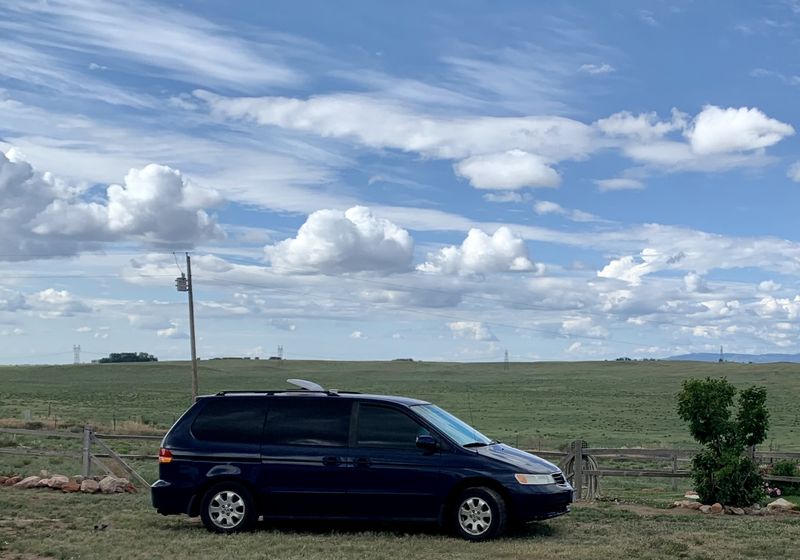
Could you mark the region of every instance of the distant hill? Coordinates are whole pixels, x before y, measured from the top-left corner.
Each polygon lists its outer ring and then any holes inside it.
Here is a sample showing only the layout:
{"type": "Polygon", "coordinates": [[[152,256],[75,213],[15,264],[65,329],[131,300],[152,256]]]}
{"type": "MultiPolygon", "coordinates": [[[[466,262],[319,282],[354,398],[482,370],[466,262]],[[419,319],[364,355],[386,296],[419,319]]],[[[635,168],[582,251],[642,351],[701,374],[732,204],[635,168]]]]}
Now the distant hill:
{"type": "MultiPolygon", "coordinates": [[[[727,362],[758,363],[787,362],[800,363],[800,354],[761,354],[757,355],[745,354],[731,354],[725,353],[724,358],[727,362]]],[[[719,353],[693,353],[665,358],[667,360],[684,361],[719,362],[719,353]]]]}

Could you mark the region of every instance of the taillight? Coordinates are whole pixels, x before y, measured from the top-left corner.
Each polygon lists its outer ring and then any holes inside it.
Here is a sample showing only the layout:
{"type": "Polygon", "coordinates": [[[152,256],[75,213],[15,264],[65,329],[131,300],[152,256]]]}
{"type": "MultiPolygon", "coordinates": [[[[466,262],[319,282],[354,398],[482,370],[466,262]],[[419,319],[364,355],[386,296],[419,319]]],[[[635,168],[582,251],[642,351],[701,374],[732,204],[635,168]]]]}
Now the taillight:
{"type": "Polygon", "coordinates": [[[159,463],[168,463],[172,462],[173,457],[170,450],[164,448],[160,448],[159,453],[158,459],[159,463]]]}

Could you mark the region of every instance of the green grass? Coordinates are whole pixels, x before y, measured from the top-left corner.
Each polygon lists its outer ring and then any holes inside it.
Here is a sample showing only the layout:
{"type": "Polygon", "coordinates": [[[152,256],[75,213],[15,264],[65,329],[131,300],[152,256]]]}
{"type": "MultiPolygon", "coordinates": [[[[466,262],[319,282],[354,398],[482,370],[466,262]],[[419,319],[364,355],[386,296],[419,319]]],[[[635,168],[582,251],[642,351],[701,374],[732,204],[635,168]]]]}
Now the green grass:
{"type": "MultiPolygon", "coordinates": [[[[686,445],[692,443],[685,426],[676,415],[675,397],[684,378],[726,375],[739,388],[754,384],[766,386],[771,417],[770,441],[784,449],[800,449],[800,364],[715,364],[664,362],[604,362],[511,364],[507,372],[501,364],[373,362],[331,362],[227,360],[200,362],[200,389],[205,393],[226,389],[286,388],[285,378],[296,377],[311,379],[331,388],[413,396],[436,402],[495,438],[525,447],[557,446],[580,436],[592,445],[657,446],[686,445]]],[[[187,363],[155,363],[65,366],[0,367],[0,418],[22,419],[26,410],[46,427],[92,423],[108,427],[130,420],[165,430],[189,404],[190,369],[187,363]]]]}
{"type": "Polygon", "coordinates": [[[531,525],[500,540],[483,544],[470,544],[448,536],[433,528],[416,526],[396,527],[323,524],[260,525],[254,533],[221,537],[207,532],[197,521],[182,517],[160,517],[149,506],[146,495],[67,495],[46,490],[0,489],[0,558],[27,560],[44,557],[63,559],[168,559],[215,558],[305,560],[429,558],[474,560],[520,558],[577,559],[628,558],[646,559],[675,558],[701,559],[724,558],[797,558],[797,544],[800,540],[800,523],[797,516],[746,519],[732,516],[716,516],[601,503],[581,505],[565,517],[531,525]]]}
{"type": "MultiPolygon", "coordinates": [[[[667,504],[682,495],[689,481],[683,480],[674,491],[668,479],[605,478],[601,486],[605,502],[579,505],[571,515],[531,526],[496,543],[471,545],[422,527],[280,526],[261,525],[255,533],[230,537],[209,534],[194,519],[158,516],[149,505],[147,494],[104,496],[69,495],[43,490],[0,489],[0,558],[166,558],[178,560],[226,555],[242,559],[481,558],[692,558],[798,558],[796,542],[800,542],[800,523],[797,516],[764,518],[712,517],[664,510],[667,504]],[[107,524],[105,531],[94,530],[96,524],[107,524]]],[[[331,388],[413,396],[433,401],[475,425],[486,434],[521,447],[559,447],[580,436],[595,446],[690,446],[692,441],[675,411],[675,397],[684,378],[726,375],[738,388],[754,384],[767,386],[771,419],[770,442],[784,450],[800,450],[800,366],[789,364],[751,365],[650,362],[619,363],[615,362],[512,364],[507,372],[501,364],[226,361],[201,362],[200,385],[203,394],[225,389],[283,388],[287,377],[309,378],[331,388]]],[[[109,429],[163,432],[189,404],[190,369],[187,363],[29,367],[0,367],[0,425],[26,423],[62,429],[78,429],[86,422],[109,429]]],[[[0,472],[37,473],[41,469],[68,474],[79,473],[79,459],[0,455],[0,472]]],[[[81,441],[0,434],[0,447],[78,450],[81,441]]],[[[112,446],[121,453],[156,452],[153,443],[113,441],[112,446]]],[[[156,462],[152,460],[134,463],[147,479],[156,479],[156,462]]]]}

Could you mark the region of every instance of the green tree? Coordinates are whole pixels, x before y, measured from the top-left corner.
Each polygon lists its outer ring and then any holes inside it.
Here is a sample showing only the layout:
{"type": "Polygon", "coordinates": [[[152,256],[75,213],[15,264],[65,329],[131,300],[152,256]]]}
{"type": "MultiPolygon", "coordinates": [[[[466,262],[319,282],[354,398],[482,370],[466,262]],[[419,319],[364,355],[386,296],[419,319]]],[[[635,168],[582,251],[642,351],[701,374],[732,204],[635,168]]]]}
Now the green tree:
{"type": "Polygon", "coordinates": [[[745,453],[746,448],[763,442],[766,438],[769,422],[769,413],[766,407],[766,388],[753,386],[739,393],[737,414],[732,418],[731,411],[737,391],[726,379],[686,379],[678,396],[678,412],[680,417],[688,423],[690,432],[695,439],[705,447],[694,457],[692,463],[692,474],[699,497],[705,503],[719,503],[735,506],[749,506],[763,497],[763,479],[759,473],[757,464],[745,453]]]}

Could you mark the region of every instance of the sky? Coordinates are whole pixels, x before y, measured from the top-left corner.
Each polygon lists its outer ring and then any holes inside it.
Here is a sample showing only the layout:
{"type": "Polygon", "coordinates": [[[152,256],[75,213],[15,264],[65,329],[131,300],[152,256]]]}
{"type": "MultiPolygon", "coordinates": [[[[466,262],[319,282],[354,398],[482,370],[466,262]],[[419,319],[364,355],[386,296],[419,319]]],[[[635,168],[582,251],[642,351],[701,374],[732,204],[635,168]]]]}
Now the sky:
{"type": "Polygon", "coordinates": [[[75,344],[86,362],[114,352],[149,352],[164,360],[190,357],[187,296],[174,287],[191,253],[199,357],[277,355],[279,345],[288,359],[499,361],[584,360],[664,357],[691,352],[800,353],[800,239],[797,212],[800,207],[800,63],[800,1],[785,0],[713,2],[679,1],[548,2],[422,1],[119,2],[110,0],[4,0],[0,13],[0,363],[72,363],[75,344]]]}

